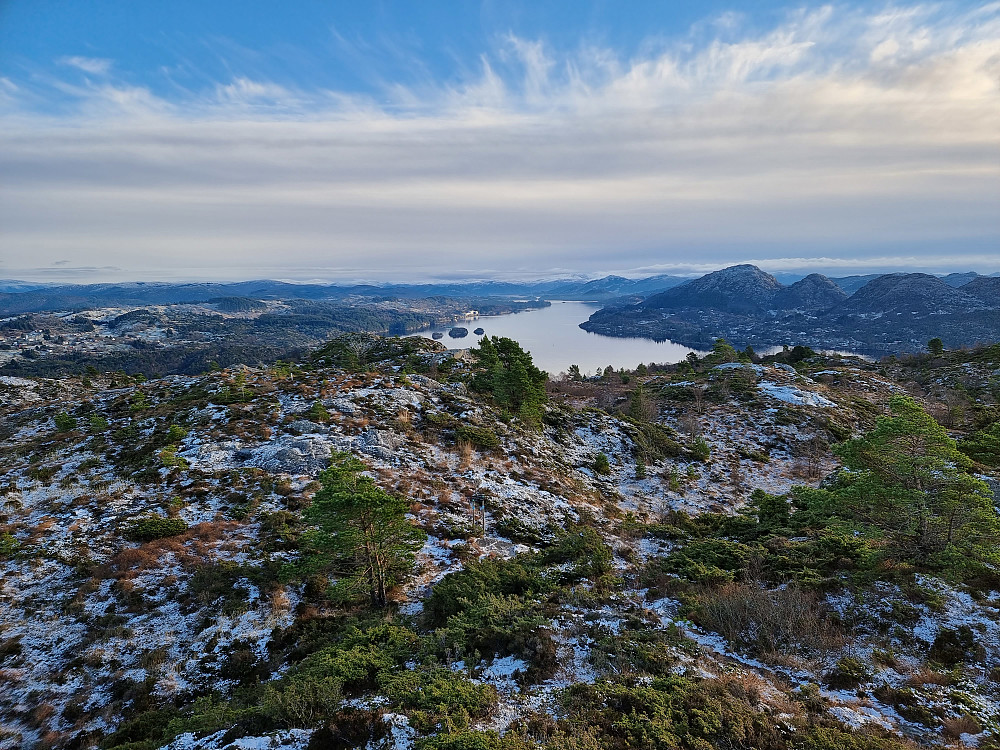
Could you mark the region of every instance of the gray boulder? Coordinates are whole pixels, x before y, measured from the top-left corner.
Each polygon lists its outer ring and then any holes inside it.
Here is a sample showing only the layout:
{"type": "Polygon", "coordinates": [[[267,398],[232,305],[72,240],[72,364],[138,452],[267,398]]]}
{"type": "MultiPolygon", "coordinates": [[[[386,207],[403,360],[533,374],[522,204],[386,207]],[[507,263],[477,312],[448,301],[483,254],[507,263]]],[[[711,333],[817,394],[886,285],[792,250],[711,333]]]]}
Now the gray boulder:
{"type": "Polygon", "coordinates": [[[406,438],[401,434],[387,430],[369,429],[360,435],[357,440],[359,450],[369,455],[386,460],[390,460],[397,455],[401,446],[405,444],[406,438]]]}
{"type": "Polygon", "coordinates": [[[283,473],[297,476],[318,474],[328,467],[331,454],[331,449],[325,441],[315,438],[304,437],[298,438],[284,437],[280,439],[259,447],[253,451],[252,464],[272,473],[283,473]]]}

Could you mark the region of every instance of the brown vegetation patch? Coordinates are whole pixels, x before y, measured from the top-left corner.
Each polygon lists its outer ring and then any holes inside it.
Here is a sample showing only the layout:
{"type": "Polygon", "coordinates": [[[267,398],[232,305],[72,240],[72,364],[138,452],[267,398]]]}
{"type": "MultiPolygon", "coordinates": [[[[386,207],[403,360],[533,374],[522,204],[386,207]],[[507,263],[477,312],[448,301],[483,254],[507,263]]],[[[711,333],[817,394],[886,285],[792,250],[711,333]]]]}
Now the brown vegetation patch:
{"type": "Polygon", "coordinates": [[[698,620],[703,626],[720,634],[732,643],[751,649],[763,655],[783,653],[790,649],[826,650],[841,647],[844,642],[844,634],[826,617],[826,610],[818,596],[812,592],[792,586],[772,592],[755,583],[732,583],[705,589],[699,594],[698,620]]]}
{"type": "Polygon", "coordinates": [[[161,567],[164,559],[173,554],[174,560],[187,567],[213,560],[220,549],[222,541],[241,546],[249,541],[235,534],[242,525],[235,521],[215,521],[194,525],[182,534],[149,542],[138,547],[125,549],[118,553],[109,563],[110,577],[123,578],[131,578],[146,570],[161,567]]]}
{"type": "Polygon", "coordinates": [[[976,719],[967,714],[957,717],[950,717],[942,720],[942,733],[946,738],[953,739],[957,739],[964,734],[976,735],[983,731],[982,727],[976,719]]]}

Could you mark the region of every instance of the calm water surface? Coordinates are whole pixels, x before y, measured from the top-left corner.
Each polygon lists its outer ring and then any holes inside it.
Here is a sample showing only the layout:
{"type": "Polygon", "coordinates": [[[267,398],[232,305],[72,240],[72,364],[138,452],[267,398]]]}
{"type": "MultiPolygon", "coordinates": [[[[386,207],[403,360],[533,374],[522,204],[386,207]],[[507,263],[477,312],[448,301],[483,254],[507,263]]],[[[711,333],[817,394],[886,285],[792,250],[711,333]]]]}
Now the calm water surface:
{"type": "Polygon", "coordinates": [[[531,353],[536,366],[554,375],[567,370],[571,364],[577,364],[583,373],[592,373],[607,366],[634,368],[640,363],[673,363],[681,361],[693,349],[668,341],[658,343],[648,339],[607,337],[587,332],[577,327],[602,305],[580,302],[565,302],[559,301],[546,308],[498,316],[483,317],[438,328],[432,328],[414,335],[430,338],[435,331],[445,334],[440,341],[450,348],[465,348],[474,346],[480,337],[472,332],[478,327],[484,328],[485,335],[506,337],[516,340],[525,349],[531,353]],[[466,338],[455,339],[448,336],[448,331],[455,326],[466,327],[470,333],[466,338]]]}

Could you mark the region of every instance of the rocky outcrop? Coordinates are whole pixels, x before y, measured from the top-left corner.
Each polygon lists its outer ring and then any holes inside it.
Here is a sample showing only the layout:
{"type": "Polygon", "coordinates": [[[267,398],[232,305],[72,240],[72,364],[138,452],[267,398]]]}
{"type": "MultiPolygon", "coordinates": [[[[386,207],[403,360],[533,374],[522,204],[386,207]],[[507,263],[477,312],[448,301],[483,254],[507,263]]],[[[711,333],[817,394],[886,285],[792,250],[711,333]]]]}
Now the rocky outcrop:
{"type": "Polygon", "coordinates": [[[389,430],[369,429],[361,434],[357,439],[357,444],[360,451],[377,458],[385,460],[392,460],[406,441],[405,436],[389,430]]]}
{"type": "Polygon", "coordinates": [[[328,467],[331,454],[331,449],[328,441],[314,437],[285,437],[255,449],[238,453],[237,457],[246,456],[245,460],[249,463],[272,473],[296,476],[314,476],[328,467]]]}

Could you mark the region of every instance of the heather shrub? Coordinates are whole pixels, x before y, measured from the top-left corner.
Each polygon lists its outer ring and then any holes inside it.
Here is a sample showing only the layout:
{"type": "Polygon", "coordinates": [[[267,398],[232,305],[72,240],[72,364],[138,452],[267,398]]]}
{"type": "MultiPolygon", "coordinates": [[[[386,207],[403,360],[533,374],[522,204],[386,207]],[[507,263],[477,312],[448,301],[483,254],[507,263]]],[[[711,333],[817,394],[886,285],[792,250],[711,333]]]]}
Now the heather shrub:
{"type": "Polygon", "coordinates": [[[480,427],[466,424],[462,424],[456,428],[455,432],[457,440],[467,442],[479,449],[486,450],[493,450],[499,448],[500,444],[499,438],[494,431],[484,427],[480,427]]]}
{"type": "Polygon", "coordinates": [[[166,518],[158,516],[153,516],[136,521],[126,531],[126,537],[133,541],[146,542],[177,535],[183,533],[188,529],[188,525],[183,519],[175,518],[166,518]]]}

